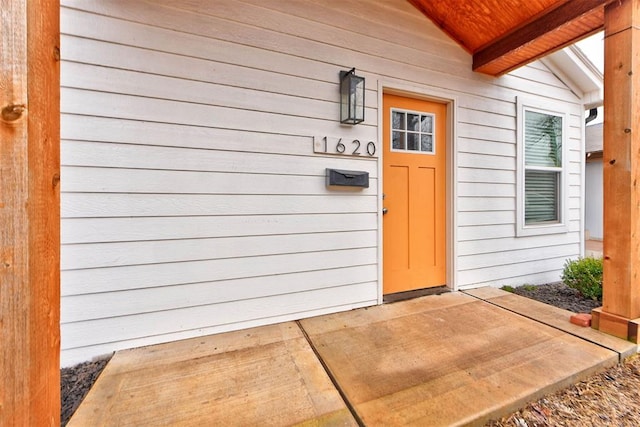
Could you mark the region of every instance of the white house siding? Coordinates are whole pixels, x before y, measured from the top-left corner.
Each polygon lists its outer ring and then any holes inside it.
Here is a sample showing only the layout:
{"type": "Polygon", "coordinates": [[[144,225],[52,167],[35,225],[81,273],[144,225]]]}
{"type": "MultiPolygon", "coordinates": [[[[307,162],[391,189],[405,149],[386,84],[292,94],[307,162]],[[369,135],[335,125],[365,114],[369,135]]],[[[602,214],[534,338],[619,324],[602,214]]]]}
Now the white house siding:
{"type": "Polygon", "coordinates": [[[320,1],[250,0],[153,1],[64,0],[61,13],[62,43],[62,364],[67,365],[119,349],[184,338],[376,304],[380,293],[378,212],[381,190],[378,159],[313,154],[313,135],[378,141],[378,82],[446,94],[455,99],[455,209],[448,217],[457,227],[455,282],[448,285],[460,289],[486,285],[534,283],[556,280],[565,258],[579,254],[580,240],[582,106],[579,99],[540,62],[497,79],[471,72],[471,57],[408,3],[364,0],[320,1]],[[563,234],[516,238],[516,95],[535,96],[570,111],[570,232],[563,234]],[[353,67],[367,79],[366,122],[352,127],[338,124],[338,71],[353,67]],[[358,191],[327,190],[324,174],[327,167],[369,171],[371,187],[358,191]]]}
{"type": "Polygon", "coordinates": [[[603,164],[601,159],[597,159],[586,163],[585,178],[585,229],[591,239],[597,239],[602,240],[604,235],[603,228],[603,164]]]}
{"type": "Polygon", "coordinates": [[[585,150],[588,155],[585,167],[585,231],[589,239],[603,239],[603,167],[601,155],[590,156],[591,153],[597,154],[598,153],[602,154],[603,146],[603,123],[599,123],[594,125],[585,126],[585,150]]]}

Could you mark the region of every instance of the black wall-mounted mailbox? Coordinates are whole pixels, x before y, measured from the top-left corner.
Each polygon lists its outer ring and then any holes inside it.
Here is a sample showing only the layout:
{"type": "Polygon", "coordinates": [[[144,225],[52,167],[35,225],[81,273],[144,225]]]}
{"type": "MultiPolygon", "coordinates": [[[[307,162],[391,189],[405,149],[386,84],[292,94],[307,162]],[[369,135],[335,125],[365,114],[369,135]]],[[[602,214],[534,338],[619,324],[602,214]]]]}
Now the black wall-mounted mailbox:
{"type": "Polygon", "coordinates": [[[327,168],[326,171],[326,186],[342,186],[368,188],[369,186],[369,173],[364,171],[339,170],[327,168]]]}

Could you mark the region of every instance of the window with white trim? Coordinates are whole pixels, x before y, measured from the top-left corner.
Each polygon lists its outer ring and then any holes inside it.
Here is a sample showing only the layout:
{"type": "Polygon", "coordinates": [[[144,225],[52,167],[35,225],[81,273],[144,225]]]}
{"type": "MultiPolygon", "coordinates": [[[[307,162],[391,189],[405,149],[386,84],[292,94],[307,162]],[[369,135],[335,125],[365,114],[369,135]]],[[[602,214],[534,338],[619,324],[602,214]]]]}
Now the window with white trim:
{"type": "Polygon", "coordinates": [[[429,113],[412,111],[393,108],[391,112],[391,150],[427,154],[435,154],[435,114],[429,113]]]}
{"type": "Polygon", "coordinates": [[[519,100],[518,105],[519,121],[519,131],[518,152],[519,156],[518,209],[518,235],[528,235],[566,232],[565,210],[566,204],[566,163],[564,154],[566,137],[566,114],[540,108],[540,106],[530,105],[519,100]]]}

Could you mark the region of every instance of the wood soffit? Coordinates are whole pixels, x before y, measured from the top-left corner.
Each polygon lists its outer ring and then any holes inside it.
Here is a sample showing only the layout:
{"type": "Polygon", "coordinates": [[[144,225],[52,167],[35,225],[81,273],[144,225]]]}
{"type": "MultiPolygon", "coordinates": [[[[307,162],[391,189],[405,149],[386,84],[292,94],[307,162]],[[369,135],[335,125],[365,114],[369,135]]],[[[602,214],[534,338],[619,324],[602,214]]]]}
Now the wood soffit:
{"type": "Polygon", "coordinates": [[[576,42],[602,29],[604,24],[604,7],[615,0],[407,0],[412,4],[473,56],[473,70],[493,76],[499,76],[576,42]]]}

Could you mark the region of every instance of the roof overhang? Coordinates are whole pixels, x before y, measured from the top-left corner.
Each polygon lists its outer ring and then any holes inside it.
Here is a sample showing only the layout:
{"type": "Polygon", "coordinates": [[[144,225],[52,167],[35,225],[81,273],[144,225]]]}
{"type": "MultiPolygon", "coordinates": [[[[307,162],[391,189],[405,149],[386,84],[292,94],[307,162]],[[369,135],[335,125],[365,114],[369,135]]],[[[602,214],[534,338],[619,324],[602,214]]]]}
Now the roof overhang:
{"type": "Polygon", "coordinates": [[[407,0],[412,4],[457,42],[466,50],[473,55],[473,70],[494,76],[499,76],[559,50],[601,30],[604,24],[604,7],[615,0],[478,0],[474,1],[462,0],[407,0]]]}
{"type": "Polygon", "coordinates": [[[581,99],[586,109],[595,108],[603,105],[604,99],[604,80],[603,75],[588,59],[580,49],[574,46],[570,46],[541,59],[541,61],[581,99]]]}

